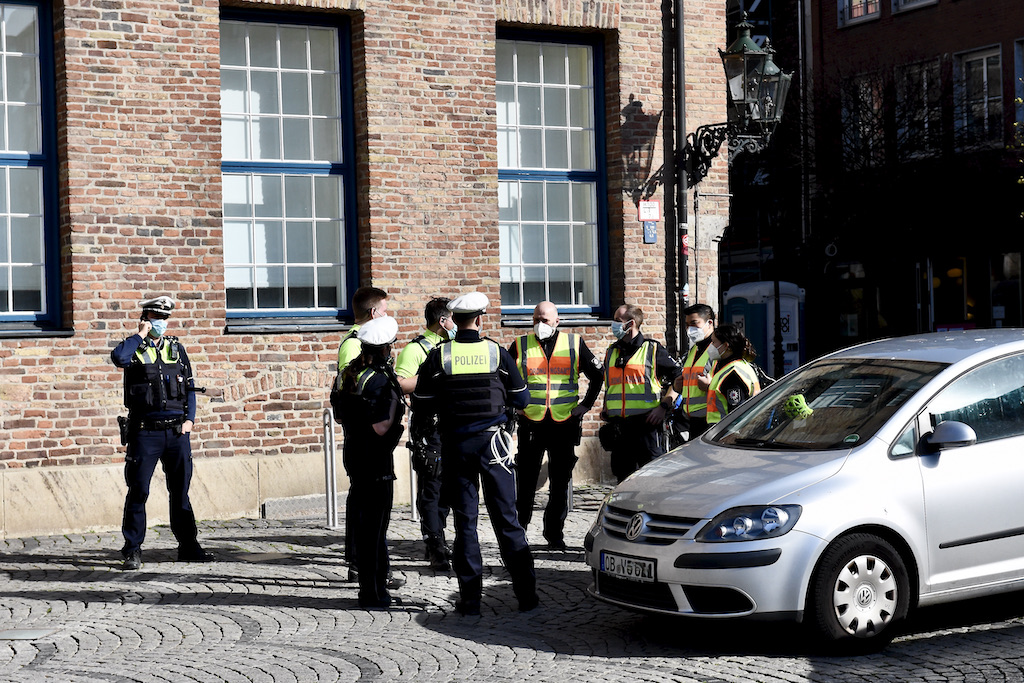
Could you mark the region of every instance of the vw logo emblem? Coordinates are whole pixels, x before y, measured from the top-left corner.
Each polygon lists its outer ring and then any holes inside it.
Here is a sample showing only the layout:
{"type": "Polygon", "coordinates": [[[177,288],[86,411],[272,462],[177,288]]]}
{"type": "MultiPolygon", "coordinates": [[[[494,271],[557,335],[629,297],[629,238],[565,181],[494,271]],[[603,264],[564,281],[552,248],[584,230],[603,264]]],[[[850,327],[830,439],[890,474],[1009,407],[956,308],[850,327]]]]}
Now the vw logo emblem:
{"type": "Polygon", "coordinates": [[[646,516],[642,513],[636,513],[630,520],[626,529],[626,539],[630,541],[636,540],[646,529],[646,516]]]}
{"type": "Polygon", "coordinates": [[[874,592],[870,586],[863,585],[857,589],[856,599],[859,606],[866,607],[872,604],[874,600],[874,592]]]}

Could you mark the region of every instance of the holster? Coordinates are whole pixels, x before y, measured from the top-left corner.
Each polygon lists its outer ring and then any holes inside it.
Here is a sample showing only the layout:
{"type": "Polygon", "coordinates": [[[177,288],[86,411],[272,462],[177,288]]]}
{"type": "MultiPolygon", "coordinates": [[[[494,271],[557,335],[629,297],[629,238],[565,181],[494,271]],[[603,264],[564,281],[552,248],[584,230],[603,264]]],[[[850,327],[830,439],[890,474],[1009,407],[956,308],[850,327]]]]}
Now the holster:
{"type": "Polygon", "coordinates": [[[440,453],[420,442],[410,440],[407,444],[411,458],[411,463],[414,470],[420,477],[429,478],[436,478],[440,475],[441,467],[441,457],[440,453]]]}
{"type": "Polygon", "coordinates": [[[127,446],[130,440],[130,421],[128,417],[124,416],[118,416],[117,418],[120,434],[121,445],[127,446]]]}

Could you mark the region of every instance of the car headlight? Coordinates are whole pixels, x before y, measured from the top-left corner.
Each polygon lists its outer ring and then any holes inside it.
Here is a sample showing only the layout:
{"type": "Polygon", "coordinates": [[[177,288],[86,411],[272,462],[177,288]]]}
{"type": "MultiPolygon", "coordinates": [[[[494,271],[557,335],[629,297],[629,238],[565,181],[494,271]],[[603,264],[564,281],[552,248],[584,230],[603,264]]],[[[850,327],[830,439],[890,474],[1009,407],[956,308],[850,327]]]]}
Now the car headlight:
{"type": "Polygon", "coordinates": [[[704,542],[727,542],[759,540],[781,536],[790,531],[795,525],[803,509],[798,505],[769,505],[732,508],[716,516],[698,535],[697,540],[704,542]]]}

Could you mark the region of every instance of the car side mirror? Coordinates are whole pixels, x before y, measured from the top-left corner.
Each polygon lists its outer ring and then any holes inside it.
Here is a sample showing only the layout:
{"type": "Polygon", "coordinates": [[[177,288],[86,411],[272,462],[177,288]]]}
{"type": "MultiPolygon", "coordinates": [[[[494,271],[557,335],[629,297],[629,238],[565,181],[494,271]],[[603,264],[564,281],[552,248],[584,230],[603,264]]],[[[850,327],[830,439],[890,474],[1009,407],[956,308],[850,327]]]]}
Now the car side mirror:
{"type": "Polygon", "coordinates": [[[977,442],[977,434],[971,426],[959,421],[948,420],[939,423],[932,432],[924,437],[924,441],[931,453],[946,449],[972,445],[977,442]]]}

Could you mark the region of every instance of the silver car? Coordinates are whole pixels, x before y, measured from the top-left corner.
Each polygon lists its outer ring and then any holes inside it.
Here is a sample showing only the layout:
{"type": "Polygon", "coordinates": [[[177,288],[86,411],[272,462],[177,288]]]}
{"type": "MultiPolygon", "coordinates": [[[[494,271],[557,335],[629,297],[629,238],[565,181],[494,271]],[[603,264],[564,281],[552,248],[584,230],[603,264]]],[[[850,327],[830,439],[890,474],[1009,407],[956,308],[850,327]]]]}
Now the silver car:
{"type": "Polygon", "coordinates": [[[1024,588],[1024,329],[1005,329],[919,335],[864,344],[823,357],[789,374],[733,412],[707,434],[657,459],[624,481],[608,496],[585,540],[586,558],[593,571],[592,595],[604,601],[640,611],[708,618],[784,618],[811,623],[826,639],[862,646],[885,644],[911,608],[1024,588]]]}

